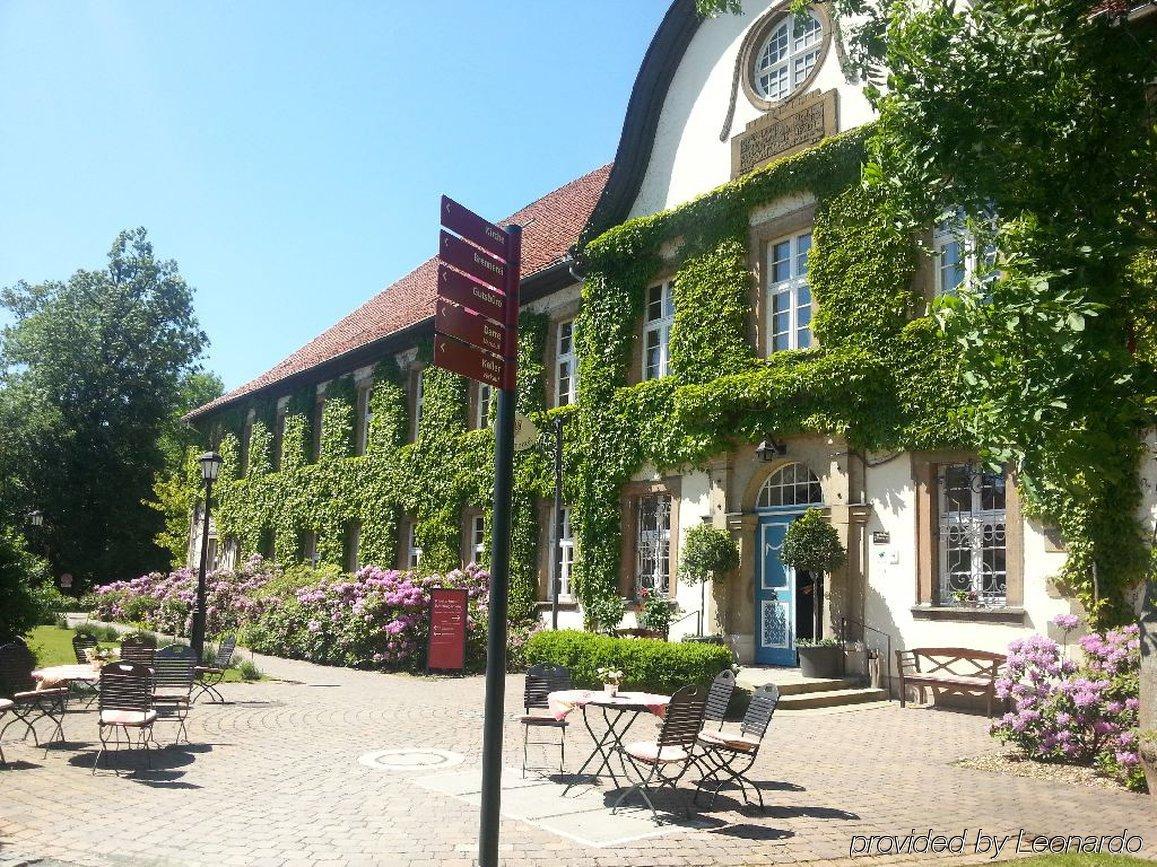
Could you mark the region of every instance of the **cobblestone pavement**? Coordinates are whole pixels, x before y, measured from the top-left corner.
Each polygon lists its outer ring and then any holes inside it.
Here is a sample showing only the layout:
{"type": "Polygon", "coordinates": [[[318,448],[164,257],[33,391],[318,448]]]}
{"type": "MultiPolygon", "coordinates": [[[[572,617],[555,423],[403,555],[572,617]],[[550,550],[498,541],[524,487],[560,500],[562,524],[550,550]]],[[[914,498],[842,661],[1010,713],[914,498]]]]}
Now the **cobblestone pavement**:
{"type": "MultiPolygon", "coordinates": [[[[476,847],[477,807],[414,784],[414,773],[393,773],[359,764],[359,756],[375,750],[419,746],[462,753],[462,772],[480,764],[483,681],[480,677],[431,679],[353,671],[258,657],[262,669],[280,680],[223,686],[228,705],[196,705],[189,724],[193,747],[166,749],[156,756],[153,772],[90,774],[96,731],[94,712],[69,714],[66,725],[69,747],[44,752],[19,743],[4,743],[11,768],[0,771],[0,866],[26,859],[83,864],[352,864],[469,865],[476,847]]],[[[587,847],[516,819],[503,819],[502,863],[514,865],[651,865],[758,864],[848,859],[852,835],[967,832],[970,846],[976,833],[1084,834],[1139,833],[1150,857],[1157,857],[1157,814],[1147,797],[951,767],[952,760],[993,749],[982,717],[952,712],[893,706],[860,711],[778,714],[752,777],[763,782],[768,809],[762,814],[742,808],[724,793],[704,828],[688,828],[610,848],[587,847]]],[[[520,676],[507,680],[506,765],[517,766],[520,758],[520,676]]],[[[572,727],[568,764],[573,769],[590,748],[582,727],[572,727]]],[[[888,859],[860,858],[851,863],[877,863],[888,859]]]]}

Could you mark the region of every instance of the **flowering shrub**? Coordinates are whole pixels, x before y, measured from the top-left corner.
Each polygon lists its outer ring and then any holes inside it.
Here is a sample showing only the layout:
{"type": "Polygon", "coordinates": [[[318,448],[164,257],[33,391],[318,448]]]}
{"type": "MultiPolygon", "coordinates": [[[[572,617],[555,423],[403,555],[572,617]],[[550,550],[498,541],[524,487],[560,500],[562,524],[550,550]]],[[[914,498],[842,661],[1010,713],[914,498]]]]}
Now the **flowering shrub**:
{"type": "Polygon", "coordinates": [[[367,566],[353,576],[339,576],[295,591],[290,597],[267,601],[258,615],[243,630],[242,642],[259,652],[323,663],[368,668],[411,668],[420,665],[424,658],[431,588],[454,587],[468,590],[467,659],[477,661],[484,658],[485,620],[489,573],[472,563],[464,570],[455,570],[444,575],[419,576],[415,573],[367,566]]]}
{"type": "MultiPolygon", "coordinates": [[[[94,595],[95,614],[101,620],[134,623],[150,630],[185,637],[190,634],[192,609],[196,594],[197,574],[195,570],[184,568],[166,574],[153,572],[128,581],[121,581],[95,588],[94,595]]],[[[255,554],[235,570],[216,570],[206,575],[206,630],[210,635],[236,631],[242,624],[256,615],[259,607],[254,593],[281,573],[276,565],[255,554]]]]}
{"type": "MultiPolygon", "coordinates": [[[[1041,760],[1062,760],[1094,764],[1101,772],[1136,790],[1144,786],[1138,753],[1139,638],[1136,624],[1081,637],[1078,642],[1085,655],[1082,667],[1065,657],[1059,644],[1039,634],[1010,643],[1006,671],[996,684],[997,696],[1011,700],[1014,709],[992,724],[991,731],[996,738],[1019,745],[1028,755],[1041,760]]],[[[1074,628],[1075,624],[1057,622],[1062,629],[1074,628]]]]}

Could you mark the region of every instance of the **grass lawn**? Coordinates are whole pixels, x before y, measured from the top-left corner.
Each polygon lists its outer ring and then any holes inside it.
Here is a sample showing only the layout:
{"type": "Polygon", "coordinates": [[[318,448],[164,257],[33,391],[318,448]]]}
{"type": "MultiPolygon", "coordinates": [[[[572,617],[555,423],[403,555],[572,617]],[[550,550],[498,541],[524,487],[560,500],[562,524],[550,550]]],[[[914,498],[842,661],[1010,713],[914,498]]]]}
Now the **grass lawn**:
{"type": "MultiPolygon", "coordinates": [[[[76,660],[71,642],[75,634],[73,630],[46,625],[35,627],[26,637],[27,643],[36,656],[40,667],[65,664],[75,664],[76,660]]],[[[241,673],[237,668],[230,668],[225,673],[225,682],[239,682],[243,680],[241,673]]],[[[101,642],[101,647],[116,647],[113,643],[101,642]]]]}

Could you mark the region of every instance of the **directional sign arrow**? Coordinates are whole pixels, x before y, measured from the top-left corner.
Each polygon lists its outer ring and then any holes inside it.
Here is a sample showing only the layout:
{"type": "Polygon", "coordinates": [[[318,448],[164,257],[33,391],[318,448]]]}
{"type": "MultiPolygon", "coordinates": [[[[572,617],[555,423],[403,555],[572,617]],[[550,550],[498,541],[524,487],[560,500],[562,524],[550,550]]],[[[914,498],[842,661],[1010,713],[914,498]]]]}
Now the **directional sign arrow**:
{"type": "Polygon", "coordinates": [[[506,365],[503,360],[449,336],[435,332],[434,365],[499,388],[505,388],[506,365]]]}
{"type": "Polygon", "coordinates": [[[505,353],[506,328],[497,324],[470,310],[452,303],[441,296],[437,300],[435,327],[439,332],[456,337],[471,345],[501,355],[505,353]]]}
{"type": "Polygon", "coordinates": [[[507,235],[505,231],[443,194],[441,201],[441,219],[442,225],[474,244],[492,253],[505,261],[507,254],[507,235]]]}
{"type": "Polygon", "coordinates": [[[506,297],[504,293],[483,285],[440,263],[438,273],[438,296],[450,300],[476,311],[499,322],[505,322],[506,297]]]}
{"type": "Polygon", "coordinates": [[[495,288],[505,287],[506,275],[506,265],[501,261],[443,230],[440,234],[439,258],[445,263],[450,265],[466,274],[495,288]]]}

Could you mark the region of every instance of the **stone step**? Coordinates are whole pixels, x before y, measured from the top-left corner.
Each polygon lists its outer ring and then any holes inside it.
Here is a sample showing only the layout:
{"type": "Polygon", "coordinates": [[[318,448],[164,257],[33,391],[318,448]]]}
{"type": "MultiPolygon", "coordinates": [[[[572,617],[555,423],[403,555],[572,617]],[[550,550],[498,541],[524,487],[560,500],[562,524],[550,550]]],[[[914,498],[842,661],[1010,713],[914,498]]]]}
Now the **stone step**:
{"type": "Polygon", "coordinates": [[[854,677],[818,678],[804,678],[797,669],[790,669],[770,667],[746,667],[740,669],[736,679],[737,686],[750,691],[757,687],[766,683],[774,683],[778,688],[781,696],[854,688],[862,685],[862,679],[854,677]]]}
{"type": "Polygon", "coordinates": [[[836,689],[814,692],[782,695],[776,709],[785,711],[832,707],[844,705],[886,701],[888,693],[884,690],[867,687],[836,689]]]}

